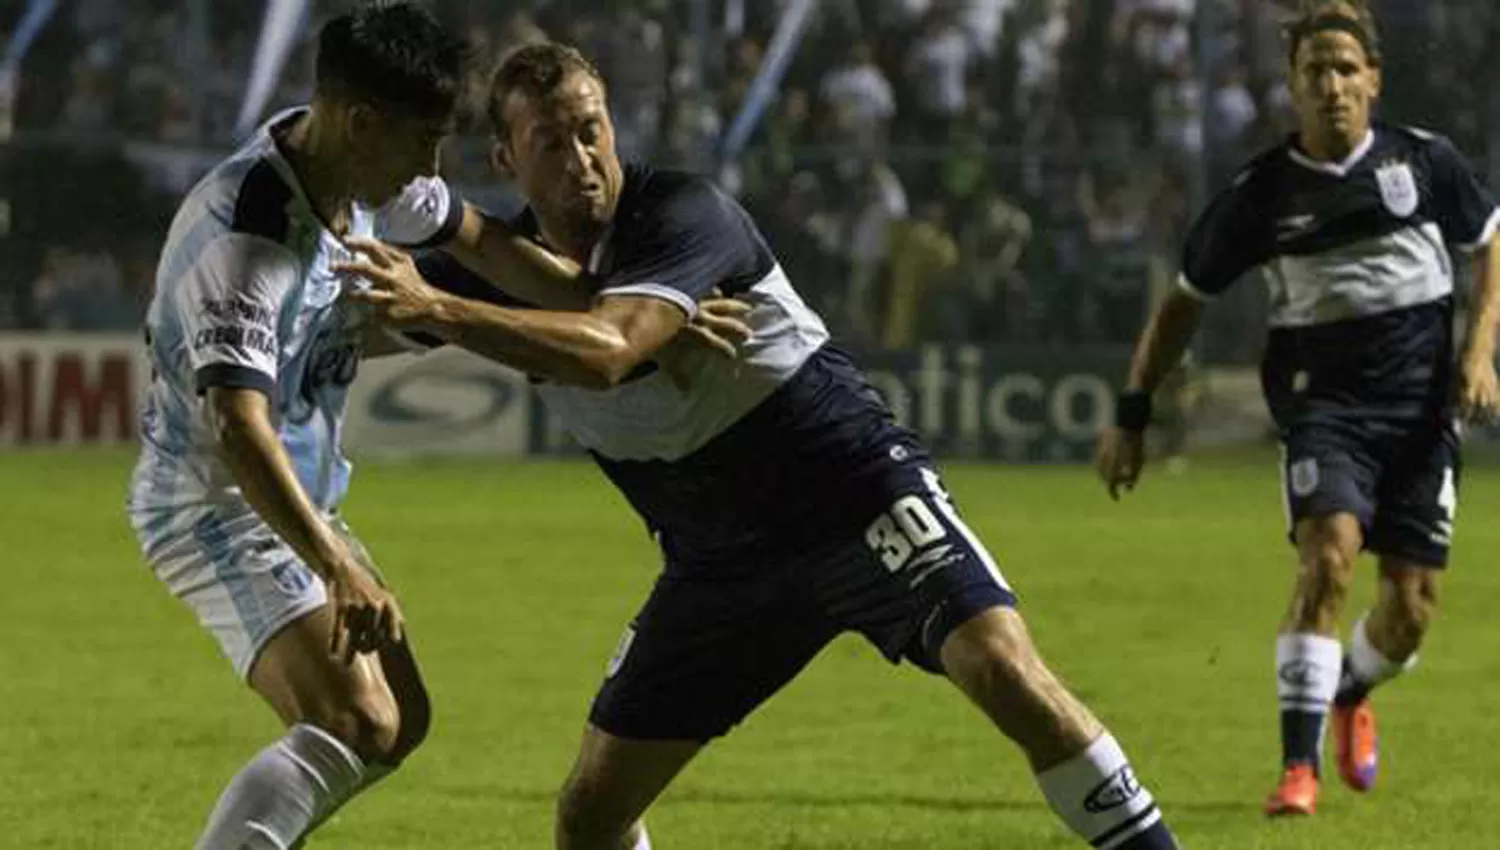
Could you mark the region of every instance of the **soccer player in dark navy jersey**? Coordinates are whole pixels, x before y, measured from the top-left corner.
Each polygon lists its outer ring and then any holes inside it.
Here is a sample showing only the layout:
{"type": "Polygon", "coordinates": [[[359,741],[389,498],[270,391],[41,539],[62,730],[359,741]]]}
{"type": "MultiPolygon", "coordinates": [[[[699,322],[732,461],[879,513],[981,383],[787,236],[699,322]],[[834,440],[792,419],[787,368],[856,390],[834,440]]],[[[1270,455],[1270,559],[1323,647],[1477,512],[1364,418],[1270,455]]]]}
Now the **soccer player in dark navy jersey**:
{"type": "Polygon", "coordinates": [[[803,304],[748,214],[731,198],[701,177],[619,164],[600,75],[573,49],[544,43],[519,50],[498,69],[491,93],[495,164],[531,202],[518,225],[596,282],[598,295],[586,312],[499,306],[503,275],[486,284],[439,258],[419,271],[409,257],[375,243],[360,242],[373,259],[351,266],[377,287],[364,298],[396,325],[427,329],[445,341],[525,370],[540,380],[542,398],[627,498],[661,545],[665,568],[610,664],[559,806],[557,845],[565,850],[650,847],[640,819],[653,800],[706,743],[726,733],[797,674],[838,633],[858,630],[894,663],[903,659],[947,677],[1025,751],[1048,802],[1067,825],[1097,848],[1175,848],[1151,794],[1139,783],[1114,737],[1050,673],[1031,643],[1012,590],[948,497],[923,446],[897,424],[857,367],[830,343],[822,321],[803,304]],[[692,347],[664,346],[715,289],[751,305],[745,320],[752,331],[735,361],[692,347]]]}
{"type": "Polygon", "coordinates": [[[1497,311],[1496,204],[1449,141],[1426,131],[1371,122],[1371,110],[1380,90],[1380,52],[1375,22],[1363,4],[1327,2],[1309,3],[1290,28],[1291,84],[1301,132],[1250,163],[1205,211],[1187,238],[1180,292],[1162,305],[1140,339],[1116,427],[1100,442],[1100,470],[1112,495],[1133,487],[1142,469],[1142,432],[1150,417],[1149,396],[1187,346],[1205,303],[1253,270],[1269,284],[1271,328],[1261,371],[1266,398],[1284,445],[1284,495],[1301,568],[1275,650],[1283,748],[1283,776],[1266,805],[1267,814],[1311,814],[1315,809],[1324,718],[1331,708],[1339,774],[1350,787],[1366,792],[1376,780],[1377,754],[1370,690],[1410,667],[1434,614],[1437,576],[1448,560],[1459,481],[1459,419],[1487,419],[1498,399],[1493,359],[1497,311]],[[1361,548],[1378,556],[1379,600],[1355,625],[1347,649],[1338,640],[1339,619],[1361,548]],[[1465,350],[1455,361],[1452,247],[1476,253],[1476,280],[1465,350]]]}

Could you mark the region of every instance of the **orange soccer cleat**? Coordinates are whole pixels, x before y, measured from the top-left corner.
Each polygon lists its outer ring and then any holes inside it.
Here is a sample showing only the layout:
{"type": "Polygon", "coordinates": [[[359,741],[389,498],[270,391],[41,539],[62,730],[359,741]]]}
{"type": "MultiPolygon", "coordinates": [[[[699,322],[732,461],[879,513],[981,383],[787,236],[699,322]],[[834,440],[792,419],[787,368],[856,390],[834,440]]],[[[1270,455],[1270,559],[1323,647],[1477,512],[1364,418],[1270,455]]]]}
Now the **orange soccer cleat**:
{"type": "Polygon", "coordinates": [[[1358,792],[1367,792],[1375,786],[1378,769],[1378,745],[1375,716],[1369,700],[1365,699],[1349,707],[1334,706],[1332,716],[1337,762],[1340,775],[1347,786],[1358,792]]]}
{"type": "Polygon", "coordinates": [[[1274,793],[1267,799],[1264,809],[1266,816],[1273,817],[1292,815],[1311,815],[1315,812],[1319,785],[1319,781],[1313,766],[1305,764],[1295,764],[1286,768],[1274,793]]]}

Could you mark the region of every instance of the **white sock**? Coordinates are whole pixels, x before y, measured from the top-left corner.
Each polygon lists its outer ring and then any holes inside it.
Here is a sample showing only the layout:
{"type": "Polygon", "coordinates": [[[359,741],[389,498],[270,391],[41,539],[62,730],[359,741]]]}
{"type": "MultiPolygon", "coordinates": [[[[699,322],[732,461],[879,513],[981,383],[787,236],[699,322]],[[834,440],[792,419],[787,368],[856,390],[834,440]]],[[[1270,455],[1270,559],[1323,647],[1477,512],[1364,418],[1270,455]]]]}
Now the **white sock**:
{"type": "Polygon", "coordinates": [[[640,829],[638,838],[632,850],[652,850],[652,846],[649,835],[643,824],[640,829]]]}
{"type": "Polygon", "coordinates": [[[1150,792],[1137,781],[1125,755],[1114,738],[1107,731],[1081,753],[1038,774],[1037,780],[1051,807],[1070,829],[1101,850],[1110,850],[1154,826],[1161,818],[1150,792]]]}
{"type": "Polygon", "coordinates": [[[1320,762],[1326,728],[1326,716],[1338,688],[1342,671],[1342,648],[1338,640],[1310,633],[1279,634],[1276,643],[1277,690],[1282,728],[1282,760],[1284,765],[1307,764],[1317,768],[1320,762]]]}
{"type": "Polygon", "coordinates": [[[1277,636],[1276,651],[1278,697],[1282,710],[1325,714],[1338,686],[1342,662],[1342,648],[1338,640],[1311,633],[1296,633],[1277,636]]]}
{"type": "Polygon", "coordinates": [[[368,772],[361,758],[330,734],[310,725],[297,724],[281,739],[259,752],[231,781],[219,799],[196,850],[289,850],[314,826],[363,788],[368,772]]]}
{"type": "Polygon", "coordinates": [[[1369,614],[1365,614],[1354,626],[1348,651],[1348,659],[1350,670],[1356,679],[1364,685],[1372,687],[1395,677],[1413,668],[1417,663],[1418,656],[1416,652],[1403,662],[1397,662],[1389,659],[1376,648],[1369,640],[1366,624],[1369,614]]]}

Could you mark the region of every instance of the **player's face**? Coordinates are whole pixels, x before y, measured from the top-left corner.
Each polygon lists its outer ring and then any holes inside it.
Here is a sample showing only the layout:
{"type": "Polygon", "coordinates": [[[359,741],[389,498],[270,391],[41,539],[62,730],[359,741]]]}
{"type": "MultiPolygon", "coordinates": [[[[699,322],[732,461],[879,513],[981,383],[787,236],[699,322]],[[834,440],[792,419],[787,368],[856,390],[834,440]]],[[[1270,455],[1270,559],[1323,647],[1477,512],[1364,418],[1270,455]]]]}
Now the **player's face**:
{"type": "Polygon", "coordinates": [[[516,93],[506,105],[509,136],[497,149],[497,165],[512,177],[541,219],[552,227],[567,229],[569,237],[582,244],[594,241],[613,217],[623,183],[623,174],[615,148],[615,139],[603,85],[586,72],[572,72],[547,98],[531,98],[516,93]]]}
{"type": "Polygon", "coordinates": [[[355,107],[350,114],[351,137],[353,152],[349,158],[352,168],[350,178],[355,199],[368,206],[378,207],[396,197],[414,178],[437,174],[440,144],[451,130],[451,122],[433,119],[421,120],[379,112],[369,107],[355,107]]]}
{"type": "Polygon", "coordinates": [[[1304,136],[1314,136],[1326,142],[1339,142],[1351,149],[1366,135],[1370,126],[1372,108],[1380,93],[1381,77],[1378,66],[1372,64],[1362,45],[1353,35],[1338,31],[1317,33],[1305,39],[1297,52],[1292,75],[1291,88],[1304,136]]]}

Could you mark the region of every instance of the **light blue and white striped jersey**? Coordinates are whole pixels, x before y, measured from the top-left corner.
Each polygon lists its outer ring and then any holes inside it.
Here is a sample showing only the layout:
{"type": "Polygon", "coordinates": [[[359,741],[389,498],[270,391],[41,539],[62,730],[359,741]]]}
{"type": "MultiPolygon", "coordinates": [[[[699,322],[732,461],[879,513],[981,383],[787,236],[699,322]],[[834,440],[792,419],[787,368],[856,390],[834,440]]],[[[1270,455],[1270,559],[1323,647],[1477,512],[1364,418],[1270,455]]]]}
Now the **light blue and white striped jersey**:
{"type": "MultiPolygon", "coordinates": [[[[129,507],[140,526],[146,513],[165,530],[170,524],[161,514],[202,507],[244,508],[243,498],[227,466],[219,458],[201,397],[211,385],[263,389],[271,399],[275,426],[310,500],[327,511],[336,507],[346,492],[351,467],[339,447],[347,391],[358,366],[363,314],[340,295],[347,284],[330,267],[352,255],[318,217],[278,146],[272,131],[290,125],[306,110],[293,110],[273,118],[247,144],[215,168],[189,193],[174,218],[157,270],[156,289],[145,321],[152,375],[141,418],[142,451],[131,484],[129,507]]],[[[439,178],[418,178],[395,200],[377,210],[354,207],[349,234],[370,235],[411,247],[442,244],[456,233],[464,206],[439,178]]]]}

